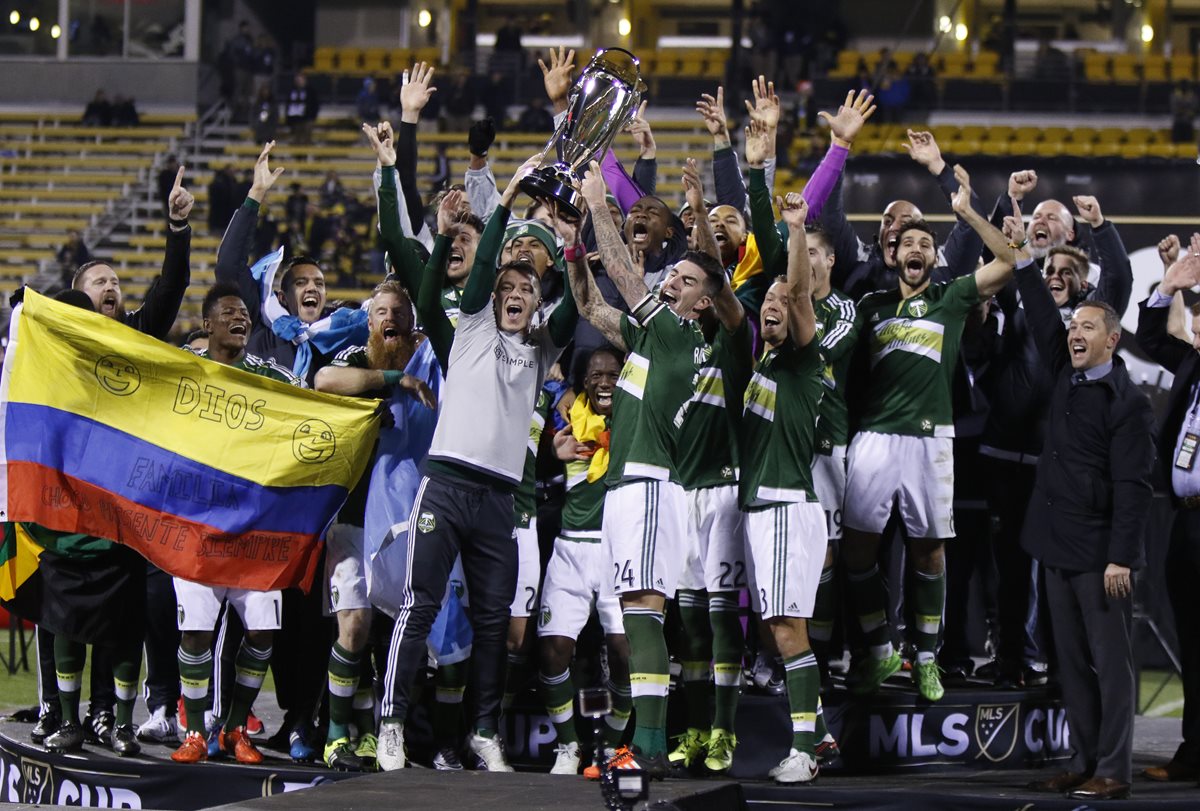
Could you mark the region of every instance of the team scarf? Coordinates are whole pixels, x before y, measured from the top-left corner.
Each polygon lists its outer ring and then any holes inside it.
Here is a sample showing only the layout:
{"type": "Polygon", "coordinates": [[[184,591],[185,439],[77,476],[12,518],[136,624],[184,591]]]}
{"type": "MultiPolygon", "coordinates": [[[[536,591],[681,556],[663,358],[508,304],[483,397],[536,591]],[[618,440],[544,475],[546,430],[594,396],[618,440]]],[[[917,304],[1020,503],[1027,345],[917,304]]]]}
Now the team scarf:
{"type": "Polygon", "coordinates": [[[579,395],[569,409],[570,423],[573,435],[580,443],[589,444],[594,448],[591,457],[587,474],[587,483],[593,483],[603,478],[607,472],[609,461],[610,432],[607,427],[605,417],[594,412],[585,392],[579,395]]]}

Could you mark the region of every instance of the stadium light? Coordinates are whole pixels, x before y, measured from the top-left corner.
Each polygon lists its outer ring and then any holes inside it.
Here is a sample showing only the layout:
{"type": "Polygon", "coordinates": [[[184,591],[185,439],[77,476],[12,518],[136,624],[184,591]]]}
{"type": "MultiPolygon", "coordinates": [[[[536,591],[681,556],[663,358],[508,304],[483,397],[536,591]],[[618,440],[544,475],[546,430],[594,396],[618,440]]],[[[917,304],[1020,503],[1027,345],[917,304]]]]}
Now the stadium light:
{"type": "Polygon", "coordinates": [[[938,27],[940,32],[946,34],[950,33],[953,28],[953,24],[951,18],[944,15],[939,18],[938,27]]]}
{"type": "Polygon", "coordinates": [[[36,17],[32,17],[29,21],[29,27],[31,31],[35,31],[39,30],[40,26],[40,20],[36,17]]]}
{"type": "Polygon", "coordinates": [[[431,12],[427,9],[421,9],[418,13],[417,22],[420,28],[426,28],[430,26],[432,21],[432,17],[431,12]]]}
{"type": "Polygon", "coordinates": [[[627,18],[621,18],[618,24],[618,32],[620,36],[627,37],[631,32],[631,21],[627,18]]]}
{"type": "Polygon", "coordinates": [[[58,39],[61,35],[61,28],[57,23],[50,28],[50,34],[53,39],[58,39]]]}
{"type": "Polygon", "coordinates": [[[963,23],[958,23],[955,27],[954,33],[956,41],[962,42],[966,40],[968,36],[968,27],[963,23]]]}
{"type": "Polygon", "coordinates": [[[18,10],[14,10],[10,13],[9,18],[10,24],[15,25],[19,24],[21,16],[18,10]]]}
{"type": "Polygon", "coordinates": [[[1148,44],[1152,42],[1154,37],[1154,28],[1149,24],[1143,24],[1141,27],[1141,42],[1148,44]]]}

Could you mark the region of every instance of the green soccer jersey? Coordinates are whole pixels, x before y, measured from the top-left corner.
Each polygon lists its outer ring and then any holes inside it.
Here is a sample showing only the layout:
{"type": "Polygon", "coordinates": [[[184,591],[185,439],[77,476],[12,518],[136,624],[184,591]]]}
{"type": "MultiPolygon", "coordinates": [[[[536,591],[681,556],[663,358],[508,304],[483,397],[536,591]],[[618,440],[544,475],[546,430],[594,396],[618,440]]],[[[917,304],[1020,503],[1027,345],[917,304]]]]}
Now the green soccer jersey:
{"type": "MultiPolygon", "coordinates": [[[[245,352],[242,358],[229,366],[248,372],[299,387],[304,387],[303,381],[298,377],[273,360],[261,358],[245,352]]],[[[198,356],[211,359],[206,349],[195,352],[198,356]]]]}
{"type": "Polygon", "coordinates": [[[798,347],[790,340],[774,350],[768,350],[757,364],[745,393],[742,423],[742,471],[739,486],[739,502],[744,509],[754,509],[772,504],[814,501],[812,471],[816,423],[823,392],[822,373],[824,365],[815,337],[806,347],[798,347]]]}
{"type": "Polygon", "coordinates": [[[695,391],[696,373],[704,358],[705,341],[697,323],[677,316],[650,293],[620,323],[622,335],[629,352],[614,395],[610,462],[606,482],[610,488],[627,481],[643,479],[680,481],[675,462],[679,433],[687,403],[695,391]]]}
{"type": "Polygon", "coordinates": [[[561,517],[562,530],[577,533],[599,533],[601,529],[604,500],[607,489],[603,478],[589,483],[586,478],[591,460],[567,462],[565,468],[567,489],[561,517]]]}
{"type": "Polygon", "coordinates": [[[752,366],[753,350],[751,330],[746,318],[733,334],[720,327],[713,343],[705,347],[704,360],[697,374],[694,392],[687,405],[684,422],[680,431],[676,464],[682,485],[689,490],[735,483],[738,460],[736,445],[736,428],[744,394],[752,366]]]}
{"type": "Polygon", "coordinates": [[[441,296],[441,304],[452,326],[456,327],[460,310],[461,290],[457,287],[452,285],[443,289],[441,296]]]}
{"type": "Polygon", "coordinates": [[[857,309],[853,301],[839,291],[833,290],[823,299],[814,301],[816,320],[816,341],[824,364],[823,381],[825,388],[820,404],[816,430],[816,452],[829,456],[834,447],[847,445],[849,432],[845,389],[858,331],[856,320],[857,309]]]}
{"type": "Polygon", "coordinates": [[[529,437],[522,481],[514,496],[514,518],[517,528],[528,528],[532,520],[536,515],[536,470],[537,452],[545,425],[551,406],[551,399],[549,394],[544,388],[539,390],[529,430],[529,437]]]}
{"type": "Polygon", "coordinates": [[[967,275],[946,283],[932,284],[917,295],[902,300],[899,290],[871,293],[863,298],[858,307],[858,323],[869,352],[870,370],[866,385],[860,430],[914,436],[953,436],[952,379],[966,317],[979,300],[975,276],[967,275]]]}

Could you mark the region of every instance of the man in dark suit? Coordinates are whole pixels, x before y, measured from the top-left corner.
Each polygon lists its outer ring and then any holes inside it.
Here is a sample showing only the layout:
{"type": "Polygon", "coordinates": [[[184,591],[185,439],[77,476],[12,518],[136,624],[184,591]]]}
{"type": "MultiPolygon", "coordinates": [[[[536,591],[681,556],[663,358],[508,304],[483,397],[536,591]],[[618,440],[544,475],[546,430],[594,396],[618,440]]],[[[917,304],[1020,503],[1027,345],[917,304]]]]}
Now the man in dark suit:
{"type": "Polygon", "coordinates": [[[1018,287],[1042,362],[1055,374],[1046,434],[1021,544],[1045,569],[1047,599],[1074,754],[1066,771],[1031,787],[1069,793],[1070,798],[1089,801],[1127,797],[1130,793],[1135,684],[1130,634],[1132,571],[1143,565],[1142,531],[1152,497],[1150,481],[1154,458],[1152,415],[1148,399],[1133,383],[1122,360],[1113,354],[1121,334],[1119,316],[1111,306],[1101,301],[1086,301],[1075,308],[1066,330],[1051,294],[1032,262],[1016,271],[1018,287]]]}
{"type": "Polygon", "coordinates": [[[1200,429],[1200,317],[1193,317],[1191,344],[1169,334],[1167,324],[1173,293],[1200,284],[1200,236],[1193,237],[1193,252],[1169,266],[1157,290],[1141,306],[1136,338],[1149,357],[1175,375],[1158,439],[1158,456],[1176,511],[1166,561],[1167,585],[1180,645],[1184,701],[1181,745],[1168,763],[1146,769],[1142,775],[1156,781],[1196,780],[1200,775],[1200,595],[1195,586],[1200,577],[1200,466],[1196,462],[1196,444],[1200,429]]]}

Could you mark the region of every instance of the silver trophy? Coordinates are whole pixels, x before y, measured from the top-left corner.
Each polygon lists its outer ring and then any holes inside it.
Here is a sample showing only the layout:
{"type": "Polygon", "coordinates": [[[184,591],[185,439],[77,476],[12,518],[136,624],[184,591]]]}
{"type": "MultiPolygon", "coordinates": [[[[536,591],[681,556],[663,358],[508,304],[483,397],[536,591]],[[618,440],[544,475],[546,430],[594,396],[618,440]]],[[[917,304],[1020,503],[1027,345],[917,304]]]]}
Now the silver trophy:
{"type": "Polygon", "coordinates": [[[519,182],[521,189],[531,197],[557,202],[560,211],[574,218],[581,217],[586,203],[575,188],[591,160],[599,160],[609,147],[614,137],[632,119],[647,88],[640,74],[640,61],[631,53],[617,47],[598,51],[580,74],[570,92],[566,114],[547,146],[542,164],[519,182]]]}

